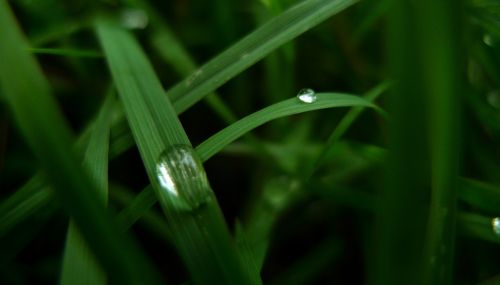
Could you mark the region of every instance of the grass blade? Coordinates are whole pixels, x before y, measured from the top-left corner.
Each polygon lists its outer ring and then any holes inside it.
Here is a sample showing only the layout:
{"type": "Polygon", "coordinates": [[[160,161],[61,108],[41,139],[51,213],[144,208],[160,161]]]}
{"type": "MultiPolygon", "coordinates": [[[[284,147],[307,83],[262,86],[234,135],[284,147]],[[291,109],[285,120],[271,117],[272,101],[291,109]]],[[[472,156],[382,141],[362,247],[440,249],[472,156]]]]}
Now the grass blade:
{"type": "Polygon", "coordinates": [[[4,97],[10,108],[14,117],[32,149],[38,157],[48,178],[52,182],[55,192],[59,197],[67,211],[71,213],[83,234],[113,281],[124,284],[142,283],[147,284],[155,284],[157,275],[147,259],[129,237],[121,233],[109,212],[99,203],[95,187],[78,162],[77,156],[68,146],[72,145],[72,137],[68,128],[51,95],[50,87],[43,75],[36,61],[27,51],[28,45],[17,24],[10,9],[5,1],[0,0],[0,57],[5,60],[0,66],[0,83],[4,97]]]}
{"type": "Polygon", "coordinates": [[[189,152],[190,143],[177,117],[176,113],[164,92],[161,85],[145,55],[131,36],[111,23],[102,20],[97,23],[97,33],[105,54],[109,66],[124,106],[125,112],[154,189],[170,225],[174,244],[185,264],[195,284],[260,284],[259,276],[249,277],[240,260],[213,193],[206,180],[203,168],[189,152]],[[159,168],[169,173],[162,176],[168,176],[170,183],[175,190],[169,190],[162,186],[158,176],[159,168]],[[162,153],[167,156],[164,160],[158,161],[162,153]],[[187,198],[178,197],[185,194],[187,198]],[[176,191],[174,196],[171,191],[176,191]]]}
{"type": "Polygon", "coordinates": [[[301,2],[265,24],[201,67],[186,79],[172,88],[167,92],[174,101],[176,109],[180,112],[184,111],[209,93],[213,91],[229,80],[279,47],[339,12],[356,3],[356,0],[310,0],[301,2]]]}
{"type": "Polygon", "coordinates": [[[291,98],[267,107],[248,116],[227,127],[205,141],[196,148],[201,158],[205,160],[219,152],[222,148],[251,130],[272,120],[283,117],[310,111],[336,107],[362,106],[369,107],[376,107],[369,102],[359,97],[347,94],[335,93],[316,93],[317,101],[311,104],[306,104],[295,98],[291,98]]]}
{"type": "MultiPolygon", "coordinates": [[[[196,76],[200,71],[195,71],[191,76],[167,92],[172,95],[174,108],[180,114],[199,100],[205,95],[212,92],[225,82],[250,66],[280,46],[318,24],[322,21],[355,3],[358,0],[341,0],[337,1],[323,0],[306,1],[295,8],[290,9],[243,39],[235,45],[219,55],[200,69],[213,69],[217,78],[225,77],[224,81],[213,85],[212,76],[208,77],[205,71],[202,76],[196,76]],[[234,66],[234,60],[229,59],[235,55],[246,55],[242,61],[245,65],[234,66]],[[258,41],[263,40],[264,46],[258,41]],[[197,82],[192,82],[194,77],[197,82]]],[[[37,45],[41,45],[82,28],[88,24],[83,20],[82,22],[58,29],[35,40],[37,45]]],[[[118,140],[112,139],[111,146],[111,154],[115,155],[129,148],[133,145],[132,137],[126,131],[118,140]]],[[[194,65],[182,48],[177,46],[177,53],[181,55],[182,61],[175,64],[177,66],[188,64],[185,69],[177,68],[181,72],[186,73],[193,70],[194,65]]],[[[227,121],[232,121],[234,117],[223,105],[219,104],[216,97],[212,96],[211,103],[219,113],[227,121]]],[[[160,29],[156,40],[163,44],[166,39],[172,39],[172,34],[166,29],[160,29]]],[[[133,3],[140,6],[145,7],[139,3],[133,3]]]]}
{"type": "Polygon", "coordinates": [[[391,99],[391,126],[390,135],[391,147],[388,161],[387,186],[381,191],[377,248],[375,284],[449,284],[452,280],[452,270],[455,234],[456,188],[458,157],[458,117],[460,86],[460,57],[457,49],[460,45],[458,11],[461,4],[456,1],[392,1],[389,17],[389,50],[391,69],[396,81],[391,99]]]}
{"type": "MultiPolygon", "coordinates": [[[[94,255],[88,247],[80,233],[74,221],[70,221],[67,237],[66,246],[63,259],[61,279],[61,284],[106,284],[106,278],[104,273],[95,259],[94,255]]],[[[100,192],[101,200],[107,205],[108,187],[108,180],[107,176],[109,136],[109,132],[114,101],[113,94],[110,92],[94,125],[94,129],[90,137],[86,153],[84,159],[84,165],[90,170],[90,174],[97,183],[97,187],[100,192]]]]}
{"type": "MultiPolygon", "coordinates": [[[[296,98],[292,98],[267,107],[240,120],[217,133],[196,147],[196,151],[202,160],[205,161],[216,154],[226,146],[251,130],[274,119],[310,111],[318,110],[328,108],[355,106],[375,107],[373,104],[359,97],[353,95],[334,93],[317,93],[317,101],[313,104],[305,104],[301,102],[296,98]]],[[[153,189],[147,186],[124,211],[123,214],[127,216],[132,220],[136,220],[154,204],[153,199],[153,189]]]]}

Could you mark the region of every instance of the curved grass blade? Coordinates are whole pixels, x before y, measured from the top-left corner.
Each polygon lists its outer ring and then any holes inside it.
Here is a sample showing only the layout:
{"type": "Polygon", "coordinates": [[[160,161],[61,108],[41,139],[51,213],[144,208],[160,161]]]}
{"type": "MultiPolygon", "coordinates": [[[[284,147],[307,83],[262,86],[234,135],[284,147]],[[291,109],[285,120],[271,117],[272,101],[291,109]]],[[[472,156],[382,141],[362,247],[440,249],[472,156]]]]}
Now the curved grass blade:
{"type": "MultiPolygon", "coordinates": [[[[220,69],[217,73],[217,77],[226,76],[225,82],[262,58],[283,44],[318,24],[322,21],[346,8],[350,5],[354,4],[358,0],[341,0],[337,1],[321,0],[322,1],[315,0],[313,1],[305,1],[296,8],[292,8],[246,37],[234,46],[219,55],[213,60],[206,64],[205,67],[210,67],[214,70],[217,65],[220,69]],[[233,66],[234,62],[225,59],[229,56],[240,53],[245,56],[244,66],[233,66]],[[264,40],[265,44],[261,47],[257,42],[259,40],[264,40]],[[224,63],[227,65],[218,65],[224,63]]],[[[194,72],[192,76],[176,86],[168,92],[174,94],[173,105],[177,113],[181,113],[199,100],[205,95],[213,91],[223,83],[219,83],[214,85],[211,78],[205,76],[196,79],[197,87],[184,88],[182,85],[190,82],[199,72],[194,72]],[[188,99],[183,99],[186,95],[188,99]]],[[[111,144],[110,155],[113,156],[118,154],[129,148],[134,144],[133,140],[128,131],[127,127],[120,137],[116,139],[112,138],[111,144]]],[[[66,31],[66,29],[62,29],[48,35],[42,37],[37,41],[40,45],[64,35],[75,31],[88,24],[84,20],[82,23],[76,24],[66,31]]],[[[224,117],[229,120],[234,118],[226,113],[224,117]]]]}
{"type": "Polygon", "coordinates": [[[279,47],[339,12],[356,3],[357,0],[309,0],[292,7],[279,16],[274,18],[198,69],[190,76],[166,92],[174,100],[177,111],[182,112],[198,101],[204,96],[213,91],[229,80],[279,47]]]}
{"type": "Polygon", "coordinates": [[[126,32],[109,22],[101,20],[96,23],[97,34],[103,48],[112,75],[120,95],[128,121],[142,157],[145,167],[170,226],[174,245],[185,264],[195,284],[260,284],[260,277],[249,277],[240,259],[213,193],[205,177],[204,170],[191,153],[190,143],[178,119],[176,114],[148,60],[135,40],[126,32]],[[167,179],[171,179],[162,183],[168,186],[161,186],[160,178],[167,179]],[[179,187],[174,190],[165,189],[169,187],[179,187]],[[160,170],[169,173],[159,175],[160,170]]]}
{"type": "Polygon", "coordinates": [[[36,61],[27,51],[28,45],[18,26],[8,5],[4,0],[0,0],[0,57],[4,60],[0,66],[0,84],[5,98],[19,127],[32,149],[40,160],[48,179],[52,182],[56,194],[60,199],[66,209],[76,221],[82,233],[108,273],[111,281],[123,284],[157,284],[157,275],[152,266],[131,238],[122,233],[111,215],[102,205],[98,203],[97,192],[93,183],[79,163],[76,154],[68,147],[72,145],[72,137],[68,128],[51,95],[50,87],[36,61]]]}
{"type": "MultiPolygon", "coordinates": [[[[240,120],[217,133],[196,147],[196,151],[202,161],[206,161],[225,147],[251,130],[268,122],[274,119],[310,111],[338,107],[361,106],[376,108],[373,104],[359,97],[352,95],[336,93],[318,93],[316,102],[312,104],[305,104],[301,102],[296,98],[292,98],[267,107],[248,116],[240,120]]],[[[136,197],[132,203],[124,210],[123,215],[128,216],[132,220],[136,220],[154,204],[152,200],[152,194],[153,188],[147,187],[141,192],[140,196],[136,197]]]]}
{"type": "MultiPolygon", "coordinates": [[[[70,221],[67,237],[62,266],[61,280],[60,284],[65,285],[76,284],[106,284],[106,277],[88,246],[81,235],[74,221],[70,221]]],[[[97,182],[96,185],[100,192],[101,200],[107,205],[108,187],[108,160],[109,132],[114,101],[113,95],[110,91],[103,105],[102,109],[94,125],[94,129],[90,136],[88,145],[84,158],[84,164],[89,170],[93,180],[97,182]]]]}
{"type": "Polygon", "coordinates": [[[207,160],[221,150],[222,148],[251,130],[272,120],[282,117],[310,111],[338,107],[360,106],[376,108],[373,104],[359,97],[347,94],[335,93],[316,93],[317,101],[310,104],[304,103],[296,98],[291,98],[270,106],[251,114],[222,130],[199,145],[196,149],[198,153],[203,160],[207,160]]]}

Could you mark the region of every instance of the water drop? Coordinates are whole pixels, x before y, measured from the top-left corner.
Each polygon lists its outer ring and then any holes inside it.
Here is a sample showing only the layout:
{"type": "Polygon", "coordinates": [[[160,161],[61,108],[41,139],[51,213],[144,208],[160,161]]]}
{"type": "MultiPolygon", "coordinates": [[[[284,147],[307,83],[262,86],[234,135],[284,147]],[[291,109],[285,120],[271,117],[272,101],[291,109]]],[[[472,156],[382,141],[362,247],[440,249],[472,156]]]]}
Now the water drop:
{"type": "Polygon", "coordinates": [[[192,211],[197,209],[210,200],[212,195],[209,183],[201,161],[196,153],[190,146],[184,145],[177,145],[169,148],[160,155],[156,167],[156,174],[158,184],[163,192],[160,196],[164,203],[169,205],[176,210],[185,211],[192,211]]]}
{"type": "Polygon", "coordinates": [[[302,89],[298,92],[297,97],[301,102],[308,103],[312,103],[316,101],[317,99],[317,95],[316,97],[315,91],[309,88],[304,88],[306,89],[302,89]]]}
{"type": "Polygon", "coordinates": [[[496,218],[493,218],[491,223],[493,232],[498,236],[500,236],[500,218],[498,217],[494,217],[496,218]]]}
{"type": "Polygon", "coordinates": [[[121,12],[121,22],[124,27],[130,29],[144,29],[148,24],[149,20],[148,16],[143,10],[137,9],[126,9],[121,12]]]}

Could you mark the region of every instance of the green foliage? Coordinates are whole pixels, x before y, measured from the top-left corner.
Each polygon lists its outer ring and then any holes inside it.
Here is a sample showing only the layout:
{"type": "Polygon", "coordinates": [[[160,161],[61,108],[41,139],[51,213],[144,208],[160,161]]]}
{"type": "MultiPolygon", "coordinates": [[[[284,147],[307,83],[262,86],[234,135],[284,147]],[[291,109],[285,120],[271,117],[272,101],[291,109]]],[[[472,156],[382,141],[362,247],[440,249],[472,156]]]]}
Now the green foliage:
{"type": "Polygon", "coordinates": [[[500,8],[497,0],[432,1],[392,0],[370,1],[343,0],[157,1],[0,1],[0,250],[0,284],[13,284],[289,284],[496,284],[500,275],[495,260],[500,239],[500,168],[498,146],[500,142],[500,8]],[[295,97],[302,88],[313,88],[315,99],[310,104],[295,97]]]}

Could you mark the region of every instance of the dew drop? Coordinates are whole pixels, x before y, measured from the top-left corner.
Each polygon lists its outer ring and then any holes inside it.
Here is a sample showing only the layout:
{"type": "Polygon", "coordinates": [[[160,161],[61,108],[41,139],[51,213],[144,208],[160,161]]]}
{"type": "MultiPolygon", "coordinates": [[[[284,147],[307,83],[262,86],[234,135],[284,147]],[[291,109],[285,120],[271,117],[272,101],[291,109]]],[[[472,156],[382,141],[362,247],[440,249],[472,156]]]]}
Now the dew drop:
{"type": "Polygon", "coordinates": [[[297,97],[301,102],[308,103],[312,103],[316,101],[317,99],[317,95],[316,97],[315,91],[309,88],[304,88],[306,89],[302,89],[298,92],[297,97]]]}
{"type": "Polygon", "coordinates": [[[121,22],[124,27],[130,29],[145,29],[148,24],[149,20],[148,16],[143,10],[137,9],[126,9],[121,12],[121,22]]]}
{"type": "Polygon", "coordinates": [[[163,192],[160,196],[162,200],[176,210],[185,211],[192,211],[197,209],[210,200],[212,195],[210,186],[205,172],[200,159],[196,153],[190,146],[184,145],[177,145],[169,148],[160,155],[156,167],[156,173],[158,185],[163,192]]]}
{"type": "Polygon", "coordinates": [[[493,232],[498,236],[500,236],[500,218],[498,217],[494,217],[496,218],[493,218],[491,223],[493,232]]]}

